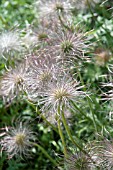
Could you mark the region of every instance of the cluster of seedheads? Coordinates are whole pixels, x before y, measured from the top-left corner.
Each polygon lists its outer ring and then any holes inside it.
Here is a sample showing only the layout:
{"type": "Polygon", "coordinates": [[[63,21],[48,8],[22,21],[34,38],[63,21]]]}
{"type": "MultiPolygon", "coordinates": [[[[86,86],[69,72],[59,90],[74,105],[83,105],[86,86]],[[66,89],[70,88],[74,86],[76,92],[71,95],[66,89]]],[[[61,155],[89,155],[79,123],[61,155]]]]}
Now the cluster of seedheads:
{"type": "MultiPolygon", "coordinates": [[[[84,147],[76,141],[71,134],[69,125],[67,123],[67,119],[71,117],[71,111],[75,108],[80,111],[78,105],[83,99],[90,101],[90,94],[81,79],[79,68],[83,67],[84,63],[91,62],[90,54],[92,49],[93,44],[90,40],[91,32],[85,32],[85,26],[82,26],[82,30],[80,24],[74,24],[72,17],[74,9],[78,10],[79,8],[83,9],[85,5],[89,5],[94,6],[100,0],[91,2],[88,0],[78,4],[78,9],[76,9],[76,3],[72,0],[47,0],[40,0],[35,3],[36,10],[38,13],[38,24],[35,23],[27,26],[27,28],[20,30],[18,28],[0,33],[0,49],[1,61],[5,63],[5,66],[0,81],[0,94],[6,107],[10,107],[15,100],[24,100],[31,103],[32,105],[40,107],[40,115],[46,118],[54,126],[58,126],[59,134],[61,138],[64,152],[64,168],[71,170],[90,170],[106,168],[108,169],[112,168],[113,162],[113,146],[112,141],[110,141],[103,139],[101,143],[91,144],[91,143],[84,147]],[[75,153],[67,152],[68,145],[66,146],[62,131],[62,123],[73,145],[75,145],[75,153]]],[[[29,156],[30,150],[33,144],[32,140],[34,136],[33,132],[26,122],[18,121],[16,126],[7,128],[1,134],[2,138],[0,142],[1,146],[1,151],[6,151],[10,159],[14,156],[29,156]]],[[[98,50],[95,51],[96,57],[106,60],[109,55],[107,51],[98,50]]]]}

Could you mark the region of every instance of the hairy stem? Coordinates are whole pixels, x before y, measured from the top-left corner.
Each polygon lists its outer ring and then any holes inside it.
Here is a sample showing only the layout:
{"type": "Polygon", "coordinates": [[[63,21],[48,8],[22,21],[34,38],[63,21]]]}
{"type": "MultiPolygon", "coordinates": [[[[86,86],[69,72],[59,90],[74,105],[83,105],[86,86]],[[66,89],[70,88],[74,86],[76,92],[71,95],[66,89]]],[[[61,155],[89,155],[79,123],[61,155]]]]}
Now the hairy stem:
{"type": "Polygon", "coordinates": [[[58,128],[60,137],[64,148],[63,147],[65,157],[67,157],[67,151],[65,141],[61,127],[61,123],[60,125],[61,122],[59,116],[57,119],[58,128]]]}
{"type": "Polygon", "coordinates": [[[78,144],[73,138],[73,136],[72,136],[68,125],[66,121],[66,119],[64,115],[64,113],[62,113],[62,120],[67,133],[71,140],[74,145],[78,148],[80,148],[78,149],[84,153],[84,154],[88,156],[88,159],[89,157],[91,161],[95,164],[95,163],[92,159],[90,155],[78,144]]]}
{"type": "Polygon", "coordinates": [[[64,150],[64,154],[66,158],[67,156],[67,152],[66,145],[64,137],[61,126],[61,121],[60,118],[61,112],[60,108],[61,109],[59,104],[58,111],[58,115],[56,116],[57,118],[57,122],[59,134],[64,148],[63,147],[64,150]]]}
{"type": "Polygon", "coordinates": [[[69,127],[67,124],[64,114],[63,112],[62,115],[62,121],[66,130],[67,133],[70,139],[74,145],[78,148],[84,153],[86,154],[85,150],[83,150],[81,146],[74,140],[72,135],[71,134],[69,127]]]}

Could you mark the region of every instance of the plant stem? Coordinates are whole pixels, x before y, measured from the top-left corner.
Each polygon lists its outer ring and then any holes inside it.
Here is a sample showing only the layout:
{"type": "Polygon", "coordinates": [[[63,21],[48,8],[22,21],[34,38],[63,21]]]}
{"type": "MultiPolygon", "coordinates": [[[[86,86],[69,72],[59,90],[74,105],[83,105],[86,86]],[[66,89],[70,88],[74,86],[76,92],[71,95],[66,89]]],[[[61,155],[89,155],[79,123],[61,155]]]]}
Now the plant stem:
{"type": "Polygon", "coordinates": [[[70,138],[70,139],[74,145],[78,148],[84,153],[86,154],[86,151],[82,149],[82,147],[74,140],[72,135],[71,134],[69,127],[67,124],[63,111],[62,113],[62,121],[66,130],[67,133],[70,138]]]}
{"type": "Polygon", "coordinates": [[[64,148],[64,154],[66,158],[67,156],[67,151],[65,142],[63,134],[60,123],[61,123],[59,116],[57,119],[58,125],[59,134],[64,148]]]}
{"type": "Polygon", "coordinates": [[[66,131],[72,142],[76,147],[80,149],[81,153],[82,152],[89,157],[92,162],[95,163],[92,159],[90,155],[76,142],[75,141],[73,138],[73,136],[72,136],[68,125],[66,121],[66,119],[64,115],[64,113],[62,113],[62,120],[65,127],[66,131]]]}
{"type": "Polygon", "coordinates": [[[58,128],[60,137],[64,148],[63,147],[65,157],[67,157],[67,152],[66,145],[63,133],[61,127],[61,119],[60,121],[61,111],[60,105],[59,103],[58,110],[57,111],[58,115],[56,115],[58,128]]]}
{"type": "Polygon", "coordinates": [[[55,160],[49,155],[43,147],[36,143],[32,143],[33,145],[38,147],[47,158],[56,166],[57,166],[57,164],[55,160]]]}

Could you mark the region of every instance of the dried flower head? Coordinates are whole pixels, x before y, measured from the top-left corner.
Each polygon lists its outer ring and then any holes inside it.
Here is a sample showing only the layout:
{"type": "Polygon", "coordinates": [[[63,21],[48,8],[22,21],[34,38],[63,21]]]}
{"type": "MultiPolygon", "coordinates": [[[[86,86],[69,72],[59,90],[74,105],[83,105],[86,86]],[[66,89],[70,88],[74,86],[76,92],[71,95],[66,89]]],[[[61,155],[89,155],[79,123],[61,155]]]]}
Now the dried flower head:
{"type": "Polygon", "coordinates": [[[29,156],[31,151],[30,149],[32,146],[31,142],[33,141],[34,137],[34,133],[28,124],[28,122],[15,122],[16,126],[7,128],[5,132],[5,134],[2,138],[0,142],[1,148],[2,146],[2,151],[5,151],[7,154],[9,159],[13,157],[14,156],[20,157],[24,157],[29,156]]]}
{"type": "MultiPolygon", "coordinates": [[[[48,29],[43,22],[41,26],[41,24],[37,27],[33,28],[33,30],[35,34],[36,38],[37,36],[38,42],[38,46],[43,49],[43,47],[44,47],[50,44],[51,40],[50,33],[51,35],[51,28],[48,29]]],[[[51,26],[52,28],[52,25],[51,26]]]]}
{"type": "MultiPolygon", "coordinates": [[[[86,153],[81,152],[83,151],[75,151],[75,148],[72,153],[69,152],[67,157],[64,158],[64,165],[66,169],[67,170],[95,170],[100,169],[98,170],[103,170],[104,166],[103,165],[104,152],[102,152],[103,145],[102,142],[96,141],[97,140],[90,142],[88,142],[83,148],[83,149],[86,153]]],[[[111,170],[110,168],[109,170],[111,170]]],[[[107,152],[106,153],[107,155],[107,152]]]]}
{"type": "Polygon", "coordinates": [[[72,1],[68,0],[47,0],[49,1],[43,0],[38,0],[35,5],[36,5],[39,11],[41,17],[49,15],[50,16],[52,16],[56,14],[61,13],[63,14],[69,12],[72,7],[70,2],[72,1]]]}
{"type": "Polygon", "coordinates": [[[92,155],[91,157],[97,167],[99,167],[100,170],[106,169],[107,170],[111,170],[113,167],[113,140],[109,140],[105,138],[103,140],[103,136],[101,136],[102,138],[98,141],[93,141],[91,144],[91,148],[90,155],[92,155]]]}
{"type": "Polygon", "coordinates": [[[17,31],[7,31],[9,32],[5,32],[0,35],[0,55],[1,53],[3,57],[6,58],[7,58],[6,55],[7,54],[13,54],[15,52],[20,52],[22,49],[21,42],[17,31]]]}
{"type": "Polygon", "coordinates": [[[104,139],[104,140],[99,143],[99,146],[102,146],[100,147],[99,148],[99,155],[102,160],[101,165],[104,169],[111,170],[113,167],[113,140],[104,139]]]}
{"type": "Polygon", "coordinates": [[[77,30],[73,32],[73,31],[66,30],[64,31],[60,29],[62,28],[59,28],[58,32],[53,32],[53,41],[51,49],[52,52],[56,54],[57,58],[59,58],[61,60],[70,61],[72,60],[83,59],[85,58],[84,55],[85,52],[88,52],[89,48],[88,39],[86,35],[86,33],[81,33],[83,32],[77,31],[77,30]]]}
{"type": "Polygon", "coordinates": [[[57,75],[61,76],[59,75],[63,74],[63,70],[57,66],[57,62],[56,65],[54,62],[56,61],[49,55],[41,54],[41,56],[32,56],[28,58],[29,66],[30,64],[29,70],[27,74],[26,81],[25,81],[27,86],[26,90],[28,97],[29,95],[29,100],[30,98],[32,99],[36,97],[37,99],[38,92],[43,91],[43,89],[47,89],[49,83],[57,80],[56,76],[57,78],[56,74],[57,75]]]}
{"type": "Polygon", "coordinates": [[[85,96],[85,93],[80,90],[82,88],[79,84],[79,83],[74,81],[67,76],[67,79],[65,75],[64,77],[57,78],[57,81],[51,82],[49,83],[47,88],[39,93],[37,96],[38,99],[40,93],[40,96],[42,96],[39,100],[39,104],[43,104],[42,111],[45,112],[51,111],[57,113],[58,113],[58,109],[60,108],[60,110],[65,109],[65,108],[69,109],[71,105],[71,101],[77,102],[80,98],[85,96]]]}
{"type": "Polygon", "coordinates": [[[84,154],[85,153],[80,152],[75,154],[69,154],[68,152],[68,157],[65,158],[64,162],[64,166],[66,169],[67,170],[92,170],[92,166],[94,169],[94,166],[91,160],[91,158],[84,154]]]}
{"type": "Polygon", "coordinates": [[[26,65],[24,62],[23,64],[19,64],[17,67],[13,68],[12,68],[5,73],[2,77],[0,81],[0,95],[5,98],[10,98],[8,99],[12,100],[20,93],[18,92],[22,92],[24,90],[25,86],[24,82],[26,73],[26,65]]]}

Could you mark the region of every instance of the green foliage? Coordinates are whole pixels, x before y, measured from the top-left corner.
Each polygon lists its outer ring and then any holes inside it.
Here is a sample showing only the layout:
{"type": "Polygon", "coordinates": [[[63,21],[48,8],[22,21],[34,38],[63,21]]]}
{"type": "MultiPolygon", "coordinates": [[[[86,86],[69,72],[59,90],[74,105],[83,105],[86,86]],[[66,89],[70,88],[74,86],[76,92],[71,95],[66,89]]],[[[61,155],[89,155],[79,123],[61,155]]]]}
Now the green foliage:
{"type": "Polygon", "coordinates": [[[29,0],[2,0],[0,5],[0,9],[1,13],[0,14],[0,28],[2,29],[3,27],[7,28],[7,29],[19,24],[22,27],[26,25],[26,23],[32,22],[34,18],[34,12],[32,4],[33,3],[29,0]]]}

